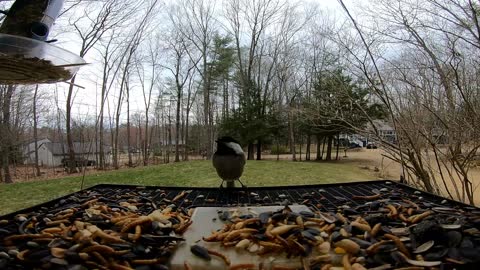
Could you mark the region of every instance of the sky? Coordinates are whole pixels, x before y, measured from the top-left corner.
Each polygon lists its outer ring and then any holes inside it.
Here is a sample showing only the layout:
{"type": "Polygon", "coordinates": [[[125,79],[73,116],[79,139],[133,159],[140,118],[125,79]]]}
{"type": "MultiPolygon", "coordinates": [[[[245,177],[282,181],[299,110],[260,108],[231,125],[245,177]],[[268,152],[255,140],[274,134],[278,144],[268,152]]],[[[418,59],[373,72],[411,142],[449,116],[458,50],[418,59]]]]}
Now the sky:
{"type": "MultiPolygon", "coordinates": [[[[100,93],[99,85],[94,82],[101,78],[97,75],[102,66],[94,56],[95,52],[93,50],[84,58],[89,65],[82,67],[78,73],[76,84],[83,86],[86,89],[75,88],[75,93],[74,104],[72,110],[74,117],[94,119],[97,113],[97,98],[100,93]]],[[[59,41],[53,44],[76,54],[79,52],[80,47],[78,43],[79,39],[71,34],[59,34],[60,29],[55,24],[50,37],[58,37],[59,41]]],[[[60,108],[64,109],[65,105],[67,90],[69,85],[65,83],[59,83],[55,85],[45,85],[41,86],[40,91],[44,91],[50,95],[54,96],[54,89],[57,89],[59,104],[60,108]]],[[[135,87],[132,89],[130,106],[131,110],[131,115],[136,112],[140,112],[144,111],[144,105],[143,96],[140,89],[135,87]]],[[[337,0],[316,0],[322,9],[332,10],[336,13],[342,13],[341,8],[337,0]]],[[[126,121],[126,109],[122,109],[121,120],[126,121]]],[[[111,93],[109,99],[116,99],[116,93],[111,93]]],[[[347,5],[352,6],[355,0],[346,1],[347,5]]],[[[158,92],[153,95],[156,96],[158,92]]]]}

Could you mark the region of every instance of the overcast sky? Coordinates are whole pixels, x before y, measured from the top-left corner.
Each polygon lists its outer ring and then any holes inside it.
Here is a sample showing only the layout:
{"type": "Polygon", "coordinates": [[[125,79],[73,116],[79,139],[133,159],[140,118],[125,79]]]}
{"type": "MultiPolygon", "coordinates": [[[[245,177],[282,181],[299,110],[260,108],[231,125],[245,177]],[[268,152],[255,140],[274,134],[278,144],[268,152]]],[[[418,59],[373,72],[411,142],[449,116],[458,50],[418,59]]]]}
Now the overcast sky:
{"type": "MultiPolygon", "coordinates": [[[[102,66],[94,57],[93,49],[85,58],[86,61],[91,64],[81,68],[78,74],[76,83],[86,88],[82,89],[77,88],[73,109],[72,109],[74,117],[84,117],[89,116],[90,120],[95,118],[96,114],[97,97],[101,91],[97,87],[94,81],[99,80],[99,70],[102,66]]],[[[131,115],[137,111],[141,113],[144,109],[143,96],[138,88],[133,88],[131,95],[131,103],[130,101],[131,115]]],[[[71,38],[67,35],[59,35],[59,41],[55,45],[64,48],[77,54],[79,50],[78,38],[71,38]]],[[[335,13],[342,14],[340,6],[336,0],[317,0],[312,2],[318,2],[321,8],[335,13]]],[[[61,109],[65,107],[66,94],[68,86],[66,83],[58,83],[56,86],[58,90],[58,97],[61,109]]],[[[55,85],[45,85],[40,88],[44,91],[51,93],[55,87],[55,85]]],[[[123,109],[122,118],[125,122],[126,118],[126,109],[123,109]]],[[[58,29],[53,28],[52,36],[58,35],[58,29]]],[[[353,7],[354,0],[345,1],[348,5],[353,7]]],[[[109,97],[111,100],[116,98],[116,94],[111,93],[109,97]]],[[[153,95],[156,96],[158,92],[153,95]]]]}

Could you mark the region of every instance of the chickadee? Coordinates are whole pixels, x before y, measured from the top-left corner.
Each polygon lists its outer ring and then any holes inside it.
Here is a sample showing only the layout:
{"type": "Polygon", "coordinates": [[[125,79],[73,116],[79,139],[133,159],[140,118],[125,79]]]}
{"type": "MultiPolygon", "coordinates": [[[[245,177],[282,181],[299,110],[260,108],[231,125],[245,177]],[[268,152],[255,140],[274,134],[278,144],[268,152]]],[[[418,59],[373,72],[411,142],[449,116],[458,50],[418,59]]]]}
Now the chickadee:
{"type": "Polygon", "coordinates": [[[245,187],[239,178],[241,177],[245,164],[245,155],[241,147],[238,142],[234,139],[228,136],[224,136],[216,140],[217,145],[217,149],[212,158],[213,164],[218,174],[223,181],[220,187],[223,187],[223,182],[226,181],[227,183],[227,188],[233,188],[235,185],[235,180],[237,180],[241,183],[242,187],[245,187]]]}

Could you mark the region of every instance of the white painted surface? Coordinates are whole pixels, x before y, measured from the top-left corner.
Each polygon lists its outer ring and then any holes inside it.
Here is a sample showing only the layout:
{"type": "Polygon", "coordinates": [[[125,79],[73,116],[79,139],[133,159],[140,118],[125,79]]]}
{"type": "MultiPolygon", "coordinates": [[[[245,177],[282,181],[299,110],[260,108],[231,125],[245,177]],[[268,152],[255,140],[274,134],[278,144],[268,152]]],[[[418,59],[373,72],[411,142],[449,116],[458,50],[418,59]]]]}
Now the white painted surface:
{"type": "MultiPolygon", "coordinates": [[[[170,262],[170,269],[175,270],[184,270],[184,262],[187,262],[194,269],[224,270],[228,268],[220,258],[213,256],[211,261],[204,260],[192,254],[190,250],[190,246],[197,244],[222,253],[226,255],[231,261],[232,265],[247,263],[253,263],[258,269],[258,265],[263,262],[264,269],[270,269],[272,265],[279,265],[293,267],[301,267],[301,261],[299,257],[287,259],[286,254],[258,256],[247,251],[238,251],[233,247],[226,248],[222,247],[220,243],[204,242],[201,237],[208,237],[212,232],[222,228],[224,224],[218,217],[218,210],[226,211],[233,208],[209,207],[197,207],[192,216],[192,224],[184,234],[185,241],[179,245],[170,262]]],[[[262,207],[238,207],[241,214],[246,214],[252,211],[257,214],[268,211],[274,211],[282,209],[282,206],[266,206],[262,207]]],[[[294,205],[289,207],[295,212],[306,211],[310,211],[308,207],[303,205],[294,205]]]]}

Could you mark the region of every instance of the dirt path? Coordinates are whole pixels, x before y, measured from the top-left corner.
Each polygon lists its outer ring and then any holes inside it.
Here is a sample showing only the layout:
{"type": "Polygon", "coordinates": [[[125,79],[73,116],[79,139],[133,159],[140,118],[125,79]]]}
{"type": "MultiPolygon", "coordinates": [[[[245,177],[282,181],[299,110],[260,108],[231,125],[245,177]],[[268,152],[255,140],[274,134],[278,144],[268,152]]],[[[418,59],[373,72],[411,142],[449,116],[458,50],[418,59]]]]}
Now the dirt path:
{"type": "MultiPolygon", "coordinates": [[[[348,163],[352,163],[363,169],[372,171],[375,176],[382,179],[399,180],[402,173],[401,165],[383,156],[386,153],[381,149],[360,149],[358,150],[349,150],[347,153],[347,157],[345,157],[343,152],[339,153],[339,157],[341,158],[340,162],[348,163]]],[[[480,167],[470,168],[470,179],[473,183],[474,191],[474,200],[476,205],[480,205],[480,167]]],[[[446,181],[447,188],[452,192],[454,191],[454,184],[450,181],[446,181]]],[[[439,183],[440,188],[446,197],[448,196],[444,183],[439,183]]],[[[282,155],[279,157],[283,160],[287,160],[291,159],[291,155],[282,155]]],[[[277,159],[276,155],[266,155],[263,157],[270,159],[277,159]]],[[[436,175],[439,182],[441,180],[440,175],[436,175]]],[[[314,153],[311,157],[315,157],[314,153]]]]}

